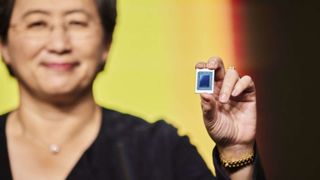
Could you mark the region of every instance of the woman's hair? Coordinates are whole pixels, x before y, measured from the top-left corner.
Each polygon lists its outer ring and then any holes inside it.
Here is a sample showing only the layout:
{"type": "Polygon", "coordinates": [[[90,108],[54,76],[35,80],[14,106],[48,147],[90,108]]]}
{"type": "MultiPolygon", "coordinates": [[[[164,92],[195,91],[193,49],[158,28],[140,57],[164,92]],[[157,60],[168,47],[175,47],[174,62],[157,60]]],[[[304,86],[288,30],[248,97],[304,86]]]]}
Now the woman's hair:
{"type": "MultiPolygon", "coordinates": [[[[101,19],[104,32],[104,36],[105,44],[110,44],[112,40],[112,37],[116,23],[117,12],[116,7],[116,0],[95,0],[95,1],[100,18],[101,19]]],[[[1,43],[6,44],[8,40],[8,31],[13,10],[15,2],[15,0],[0,0],[0,39],[1,43]]],[[[12,71],[10,67],[8,67],[10,74],[13,75],[12,71]]]]}
{"type": "MultiPolygon", "coordinates": [[[[116,7],[116,0],[95,0],[95,1],[99,15],[101,19],[105,37],[105,41],[106,43],[110,43],[111,42],[113,33],[116,23],[117,12],[116,7]]],[[[11,17],[13,9],[15,2],[15,0],[0,0],[0,39],[3,44],[7,43],[8,29],[9,29],[11,17]]]]}

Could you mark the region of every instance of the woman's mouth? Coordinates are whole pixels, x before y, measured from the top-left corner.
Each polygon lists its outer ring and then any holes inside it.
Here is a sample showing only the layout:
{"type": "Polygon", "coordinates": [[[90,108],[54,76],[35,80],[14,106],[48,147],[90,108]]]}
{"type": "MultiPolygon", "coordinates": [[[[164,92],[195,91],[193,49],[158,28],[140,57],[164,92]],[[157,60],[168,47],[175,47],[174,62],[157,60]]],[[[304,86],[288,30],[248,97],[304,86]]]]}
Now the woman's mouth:
{"type": "Polygon", "coordinates": [[[72,63],[66,62],[61,63],[59,62],[60,63],[54,62],[45,62],[40,65],[42,65],[49,69],[59,71],[68,71],[72,70],[80,64],[79,62],[70,62],[72,63]]]}

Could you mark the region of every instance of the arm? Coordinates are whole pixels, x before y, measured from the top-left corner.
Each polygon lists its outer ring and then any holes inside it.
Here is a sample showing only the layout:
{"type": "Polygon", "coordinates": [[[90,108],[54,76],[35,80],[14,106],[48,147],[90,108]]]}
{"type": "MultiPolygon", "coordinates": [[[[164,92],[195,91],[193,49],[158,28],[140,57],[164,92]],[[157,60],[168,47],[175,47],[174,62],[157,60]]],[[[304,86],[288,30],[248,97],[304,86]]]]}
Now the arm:
{"type": "MultiPolygon", "coordinates": [[[[216,174],[217,179],[222,180],[228,180],[230,179],[228,170],[223,167],[219,158],[219,152],[217,148],[216,147],[213,151],[213,160],[215,168],[216,174]]],[[[252,179],[257,180],[266,180],[263,169],[261,165],[260,159],[256,146],[254,148],[256,153],[254,159],[254,161],[250,168],[253,168],[252,179]]],[[[243,172],[245,172],[244,170],[243,172]]]]}
{"type": "MultiPolygon", "coordinates": [[[[215,180],[213,179],[222,180],[228,180],[235,177],[230,177],[230,173],[221,164],[219,157],[219,152],[216,146],[213,151],[213,160],[215,168],[216,174],[216,179],[212,174],[199,154],[195,146],[191,144],[187,136],[182,136],[182,137],[177,134],[176,129],[171,133],[170,138],[172,141],[174,138],[175,145],[173,157],[174,157],[173,163],[174,174],[175,174],[173,179],[180,180],[215,180]]],[[[246,173],[246,171],[241,170],[244,174],[240,174],[238,175],[240,179],[246,179],[244,175],[252,175],[248,179],[260,180],[264,180],[264,173],[261,166],[258,153],[256,153],[253,164],[252,165],[245,167],[254,171],[251,173],[246,173]]]]}
{"type": "MultiPolygon", "coordinates": [[[[246,76],[240,77],[236,70],[232,68],[225,70],[222,60],[217,57],[211,57],[207,63],[198,63],[195,68],[206,68],[215,70],[215,88],[213,94],[201,94],[201,105],[203,113],[203,117],[205,125],[210,136],[216,142],[216,148],[220,155],[224,160],[233,161],[241,159],[248,154],[255,153],[254,148],[256,129],[257,114],[256,109],[256,93],[254,84],[250,76],[246,76]]],[[[231,179],[253,179],[254,169],[254,165],[252,163],[241,168],[234,169],[224,168],[225,172],[229,175],[231,179]]]]}

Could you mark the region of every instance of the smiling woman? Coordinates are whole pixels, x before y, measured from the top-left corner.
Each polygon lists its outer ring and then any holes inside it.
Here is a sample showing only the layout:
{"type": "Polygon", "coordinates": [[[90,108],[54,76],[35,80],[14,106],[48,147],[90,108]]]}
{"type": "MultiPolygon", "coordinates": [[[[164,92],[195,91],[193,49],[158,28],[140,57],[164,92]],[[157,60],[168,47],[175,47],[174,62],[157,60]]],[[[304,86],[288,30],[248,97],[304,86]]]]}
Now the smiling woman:
{"type": "MultiPolygon", "coordinates": [[[[109,53],[116,16],[115,0],[64,0],[1,0],[0,18],[2,23],[0,28],[1,54],[5,63],[17,80],[19,89],[19,104],[16,109],[0,117],[0,166],[4,168],[0,172],[0,179],[165,179],[215,179],[194,147],[190,143],[187,137],[178,135],[175,128],[161,120],[152,124],[131,115],[100,107],[94,100],[92,86],[97,75],[102,69],[109,53]]],[[[260,168],[259,159],[254,147],[256,123],[256,98],[254,83],[248,75],[240,78],[235,69],[225,70],[222,60],[217,57],[212,57],[206,62],[197,63],[196,68],[201,69],[205,67],[216,72],[214,94],[201,94],[201,103],[205,125],[210,136],[217,144],[213,156],[218,178],[248,179],[263,178],[263,173],[260,168]]]]}
{"type": "Polygon", "coordinates": [[[54,4],[42,1],[36,1],[32,3],[28,1],[17,1],[14,7],[8,32],[8,43],[4,48],[3,54],[5,62],[14,70],[14,74],[21,82],[21,93],[26,93],[26,91],[31,91],[40,98],[51,98],[47,94],[54,95],[54,100],[58,101],[72,98],[69,93],[75,94],[79,95],[88,90],[89,85],[93,80],[99,67],[104,64],[108,49],[103,40],[103,31],[98,13],[94,4],[85,1],[76,3],[70,1],[62,3],[58,6],[57,2],[54,4]]]}

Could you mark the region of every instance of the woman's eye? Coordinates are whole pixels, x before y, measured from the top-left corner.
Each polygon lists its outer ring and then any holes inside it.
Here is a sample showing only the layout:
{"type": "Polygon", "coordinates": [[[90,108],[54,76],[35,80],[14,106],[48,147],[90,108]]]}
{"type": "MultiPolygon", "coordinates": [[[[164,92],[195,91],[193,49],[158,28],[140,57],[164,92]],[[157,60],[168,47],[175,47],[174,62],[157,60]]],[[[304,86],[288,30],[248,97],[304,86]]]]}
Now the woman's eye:
{"type": "Polygon", "coordinates": [[[45,28],[49,25],[44,21],[35,21],[37,22],[33,22],[27,25],[28,30],[29,29],[41,28],[45,28]]]}
{"type": "Polygon", "coordinates": [[[88,23],[83,21],[70,21],[69,24],[70,26],[75,27],[87,27],[88,25],[88,23]]]}

